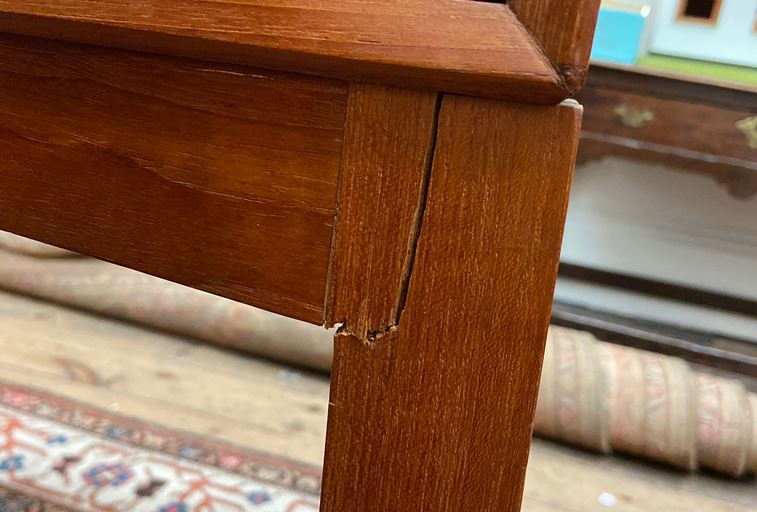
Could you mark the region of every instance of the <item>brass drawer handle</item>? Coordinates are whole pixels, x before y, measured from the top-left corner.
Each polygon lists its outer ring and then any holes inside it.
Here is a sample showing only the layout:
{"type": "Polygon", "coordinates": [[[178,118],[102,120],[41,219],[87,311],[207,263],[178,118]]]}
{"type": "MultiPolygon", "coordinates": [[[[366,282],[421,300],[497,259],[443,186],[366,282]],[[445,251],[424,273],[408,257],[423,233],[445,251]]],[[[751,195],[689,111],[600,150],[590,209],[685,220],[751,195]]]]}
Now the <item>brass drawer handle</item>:
{"type": "Polygon", "coordinates": [[[621,104],[616,107],[614,111],[620,121],[624,126],[637,129],[645,127],[648,124],[655,119],[655,115],[651,110],[640,107],[630,106],[625,104],[621,104]]]}
{"type": "Polygon", "coordinates": [[[757,149],[757,116],[751,116],[736,122],[735,124],[736,128],[744,134],[747,140],[747,142],[750,148],[757,149]]]}

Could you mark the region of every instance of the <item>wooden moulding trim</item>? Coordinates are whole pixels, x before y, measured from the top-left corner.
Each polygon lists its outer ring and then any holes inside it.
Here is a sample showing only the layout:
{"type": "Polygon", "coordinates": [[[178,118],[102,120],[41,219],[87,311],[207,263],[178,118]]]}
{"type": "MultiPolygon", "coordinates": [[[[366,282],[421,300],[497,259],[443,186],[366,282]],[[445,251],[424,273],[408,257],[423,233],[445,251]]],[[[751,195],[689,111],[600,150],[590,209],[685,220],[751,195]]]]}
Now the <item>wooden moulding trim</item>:
{"type": "MultiPolygon", "coordinates": [[[[716,105],[725,108],[757,113],[757,86],[722,81],[705,77],[699,77],[655,69],[638,69],[632,66],[604,62],[600,63],[592,63],[588,84],[592,88],[605,87],[625,91],[641,93],[663,98],[716,105]]],[[[577,100],[582,101],[580,95],[577,100]]]]}
{"type": "Polygon", "coordinates": [[[241,2],[230,0],[27,0],[0,0],[0,32],[200,59],[320,75],[350,80],[512,100],[528,103],[557,104],[574,91],[566,89],[566,82],[549,60],[507,5],[477,1],[437,0],[419,0],[376,2],[365,0],[248,0],[241,2]]]}
{"type": "Polygon", "coordinates": [[[569,96],[573,96],[581,90],[586,82],[593,39],[601,0],[508,0],[508,6],[537,43],[536,45],[550,61],[560,81],[560,86],[569,96]]]}
{"type": "Polygon", "coordinates": [[[733,350],[717,346],[716,340],[725,340],[747,347],[751,342],[742,340],[730,340],[713,333],[696,332],[668,325],[652,323],[596,311],[567,304],[555,303],[552,312],[552,324],[591,332],[599,339],[612,343],[681,358],[693,363],[752,377],[757,373],[757,357],[733,350]]]}

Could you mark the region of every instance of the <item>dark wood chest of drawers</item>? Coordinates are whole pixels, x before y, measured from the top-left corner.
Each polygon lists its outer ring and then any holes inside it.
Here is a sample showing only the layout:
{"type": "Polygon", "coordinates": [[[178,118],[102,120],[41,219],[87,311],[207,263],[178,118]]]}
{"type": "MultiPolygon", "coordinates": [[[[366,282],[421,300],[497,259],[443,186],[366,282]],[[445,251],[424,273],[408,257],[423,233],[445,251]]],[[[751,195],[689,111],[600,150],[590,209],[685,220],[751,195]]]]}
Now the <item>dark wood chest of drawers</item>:
{"type": "Polygon", "coordinates": [[[589,75],[588,85],[579,98],[585,109],[579,156],[579,161],[589,161],[608,156],[617,156],[647,161],[707,174],[726,186],[733,196],[744,198],[757,194],[757,89],[714,82],[698,81],[649,73],[629,68],[602,66],[593,66],[589,75]]]}

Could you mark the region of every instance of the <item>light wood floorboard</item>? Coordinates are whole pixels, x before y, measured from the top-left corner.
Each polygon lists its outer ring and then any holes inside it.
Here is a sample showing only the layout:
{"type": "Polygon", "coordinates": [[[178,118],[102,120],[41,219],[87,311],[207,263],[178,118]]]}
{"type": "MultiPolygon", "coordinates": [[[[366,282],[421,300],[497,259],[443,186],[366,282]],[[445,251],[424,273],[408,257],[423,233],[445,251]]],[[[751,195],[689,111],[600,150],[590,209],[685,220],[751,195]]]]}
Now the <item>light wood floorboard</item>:
{"type": "MultiPolygon", "coordinates": [[[[130,416],[314,464],[322,463],[328,395],[328,377],[213,347],[208,345],[30,299],[0,292],[0,379],[36,388],[130,416]]],[[[686,475],[634,460],[598,456],[536,439],[532,446],[523,511],[529,512],[656,511],[673,512],[751,512],[757,509],[757,481],[736,482],[707,475],[686,475]]]]}

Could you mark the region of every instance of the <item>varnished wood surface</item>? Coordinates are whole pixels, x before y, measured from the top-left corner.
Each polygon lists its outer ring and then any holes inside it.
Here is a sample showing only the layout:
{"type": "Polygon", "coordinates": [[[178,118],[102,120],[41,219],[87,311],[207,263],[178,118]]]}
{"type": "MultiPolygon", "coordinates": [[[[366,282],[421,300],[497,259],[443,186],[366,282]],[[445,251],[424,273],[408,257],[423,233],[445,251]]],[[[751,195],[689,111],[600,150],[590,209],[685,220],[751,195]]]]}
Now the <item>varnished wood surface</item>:
{"type": "Polygon", "coordinates": [[[577,98],[586,108],[578,161],[586,162],[612,156],[640,160],[707,175],[724,185],[732,196],[745,199],[757,194],[757,149],[749,147],[748,139],[736,126],[737,122],[757,114],[757,89],[722,83],[707,82],[620,66],[603,65],[593,65],[587,87],[577,98]],[[619,106],[630,111],[645,111],[654,116],[637,127],[625,126],[616,110],[619,106]]]}
{"type": "Polygon", "coordinates": [[[322,322],[348,87],[341,82],[227,66],[5,35],[0,42],[0,228],[314,323],[322,322]]]}
{"type": "Polygon", "coordinates": [[[729,158],[734,164],[741,160],[745,168],[751,164],[757,172],[757,148],[751,148],[745,135],[737,129],[736,123],[745,118],[757,114],[757,95],[753,111],[747,108],[737,109],[686,100],[659,97],[647,94],[600,87],[590,87],[581,94],[580,99],[586,108],[583,129],[587,131],[639,140],[676,148],[729,158]],[[628,110],[648,112],[655,117],[638,127],[630,127],[624,124],[620,116],[615,110],[625,106],[628,110]]]}
{"type": "MultiPolygon", "coordinates": [[[[694,330],[689,326],[685,327],[671,326],[616,314],[601,312],[578,306],[556,302],[553,304],[552,324],[590,332],[601,340],[609,340],[613,343],[683,359],[702,368],[717,369],[728,374],[728,378],[740,378],[757,375],[757,350],[752,342],[744,340],[736,340],[712,333],[703,333],[694,330]]],[[[757,392],[757,379],[748,386],[750,390],[757,392]]]]}
{"type": "Polygon", "coordinates": [[[582,88],[586,78],[596,22],[599,10],[600,0],[509,0],[508,5],[528,30],[534,35],[540,46],[560,75],[564,88],[573,94],[582,88]]]}
{"type": "Polygon", "coordinates": [[[602,87],[651,95],[661,98],[668,98],[710,104],[738,110],[757,111],[757,87],[746,84],[719,80],[706,77],[682,74],[659,69],[643,68],[612,63],[592,63],[587,84],[591,87],[602,87]]]}
{"type": "Polygon", "coordinates": [[[0,31],[249,65],[388,84],[545,103],[556,103],[568,95],[561,88],[560,78],[523,27],[504,4],[450,0],[336,0],[328,2],[317,0],[174,0],[0,0],[0,31]]]}
{"type": "Polygon", "coordinates": [[[330,275],[326,325],[343,323],[345,329],[362,339],[382,334],[396,324],[410,273],[417,235],[421,222],[423,197],[431,157],[438,94],[368,85],[352,85],[350,94],[334,246],[330,275]]]}
{"type": "Polygon", "coordinates": [[[574,106],[536,107],[446,95],[442,103],[427,202],[405,308],[397,327],[370,343],[343,332],[336,336],[321,510],[367,512],[401,510],[445,512],[517,512],[520,505],[539,377],[569,187],[577,143],[580,109],[574,106]]]}
{"type": "Polygon", "coordinates": [[[710,177],[725,188],[730,195],[739,199],[751,199],[757,192],[757,163],[693,151],[682,151],[670,146],[646,142],[631,138],[606,135],[598,132],[582,131],[578,160],[581,164],[609,157],[616,157],[646,162],[670,168],[698,173],[710,177]]]}

